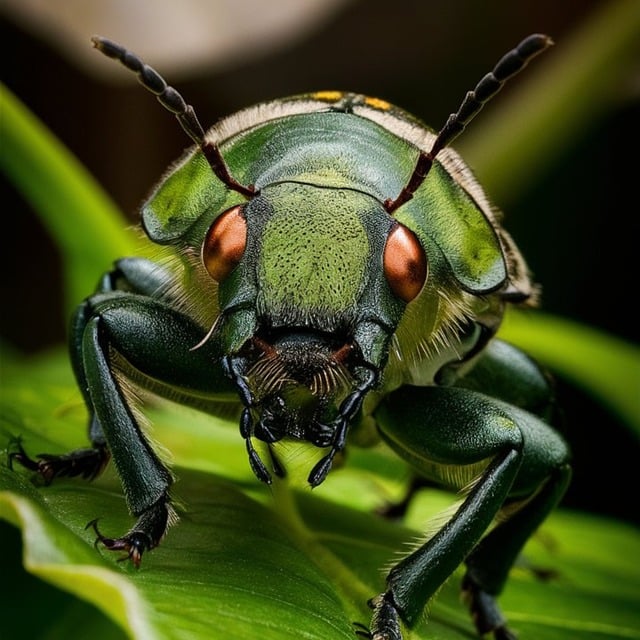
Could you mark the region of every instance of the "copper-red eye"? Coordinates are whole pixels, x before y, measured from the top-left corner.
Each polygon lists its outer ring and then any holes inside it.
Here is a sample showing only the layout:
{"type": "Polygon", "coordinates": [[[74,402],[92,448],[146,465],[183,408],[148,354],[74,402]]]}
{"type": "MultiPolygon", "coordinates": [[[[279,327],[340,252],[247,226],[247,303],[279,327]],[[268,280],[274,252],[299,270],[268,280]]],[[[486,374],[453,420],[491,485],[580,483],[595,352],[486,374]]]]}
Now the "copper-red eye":
{"type": "Polygon", "coordinates": [[[406,302],[413,300],[420,292],[425,282],[427,275],[427,260],[423,249],[418,239],[414,233],[403,225],[399,224],[391,231],[386,243],[383,256],[383,267],[386,278],[394,294],[406,302]]]}
{"type": "Polygon", "coordinates": [[[240,206],[236,206],[221,214],[214,222],[207,233],[202,249],[202,259],[205,267],[212,278],[218,282],[222,282],[236,266],[242,258],[246,245],[247,232],[246,221],[242,215],[240,206]]]}

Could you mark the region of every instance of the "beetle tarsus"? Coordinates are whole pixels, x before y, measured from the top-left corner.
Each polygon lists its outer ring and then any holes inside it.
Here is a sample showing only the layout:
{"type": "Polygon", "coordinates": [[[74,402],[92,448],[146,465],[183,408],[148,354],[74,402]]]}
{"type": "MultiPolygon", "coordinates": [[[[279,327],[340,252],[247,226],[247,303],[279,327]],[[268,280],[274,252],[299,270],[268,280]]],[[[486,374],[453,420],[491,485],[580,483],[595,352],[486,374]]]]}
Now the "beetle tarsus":
{"type": "Polygon", "coordinates": [[[463,579],[462,588],[462,597],[469,609],[475,626],[480,635],[492,633],[496,640],[517,640],[517,635],[508,628],[504,617],[498,606],[494,597],[485,591],[473,580],[468,575],[463,579]]]}
{"type": "Polygon", "coordinates": [[[400,626],[400,619],[397,607],[394,603],[392,596],[388,591],[370,600],[368,604],[373,611],[370,632],[370,636],[371,640],[402,640],[402,634],[400,626]]]}
{"type": "Polygon", "coordinates": [[[101,544],[109,551],[124,551],[127,553],[118,560],[123,561],[130,560],[136,568],[140,568],[143,552],[150,549],[154,546],[149,536],[143,532],[139,531],[132,531],[121,538],[114,539],[104,536],[99,530],[97,526],[98,519],[94,519],[86,525],[86,528],[92,527],[96,535],[94,546],[101,544]]]}
{"type": "Polygon", "coordinates": [[[165,494],[154,504],[140,515],[132,529],[120,538],[109,538],[101,533],[97,525],[98,519],[94,519],[87,524],[85,529],[92,528],[96,535],[95,546],[100,544],[110,551],[124,551],[125,555],[119,561],[130,560],[137,569],[140,565],[144,552],[154,549],[160,542],[172,522],[177,519],[170,503],[169,496],[165,494]]]}
{"type": "Polygon", "coordinates": [[[105,469],[110,457],[108,451],[105,446],[98,446],[94,448],[85,448],[76,450],[66,454],[57,454],[39,453],[35,459],[30,457],[19,442],[16,443],[17,451],[10,452],[8,463],[12,470],[14,461],[26,468],[37,473],[47,486],[57,477],[81,477],[90,481],[95,479],[105,469]]]}

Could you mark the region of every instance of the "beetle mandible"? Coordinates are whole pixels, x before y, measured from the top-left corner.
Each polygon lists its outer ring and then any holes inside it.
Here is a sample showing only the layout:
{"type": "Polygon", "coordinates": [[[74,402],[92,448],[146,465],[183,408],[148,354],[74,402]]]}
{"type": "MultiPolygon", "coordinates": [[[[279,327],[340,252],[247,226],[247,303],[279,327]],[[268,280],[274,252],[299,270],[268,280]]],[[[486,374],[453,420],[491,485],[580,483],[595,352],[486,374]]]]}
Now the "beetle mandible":
{"type": "Polygon", "coordinates": [[[223,119],[205,132],[190,105],[139,57],[109,39],[93,38],[98,51],[123,63],[178,121],[195,144],[168,171],[142,207],[142,227],[151,241],[174,249],[171,265],[134,257],[120,259],[73,315],[70,343],[71,364],[89,411],[89,447],[63,455],[42,454],[34,460],[21,447],[10,457],[50,481],[59,476],[96,477],[113,458],[135,525],[120,537],[108,538],[95,531],[105,548],[124,551],[137,567],[144,553],[156,547],[176,519],[169,494],[173,478],[142,432],[120,380],[123,376],[142,388],[215,414],[236,409],[251,468],[263,483],[287,474],[277,444],[292,440],[306,442],[319,454],[307,477],[312,488],[320,485],[355,433],[371,430],[428,480],[465,492],[461,505],[443,528],[389,570],[384,591],[371,599],[371,628],[357,632],[375,640],[401,640],[403,624],[412,627],[437,589],[462,562],[467,565],[462,587],[479,634],[514,638],[495,601],[522,546],[563,496],[571,475],[568,447],[550,424],[554,403],[547,377],[527,355],[495,337],[507,304],[535,305],[536,289],[525,262],[473,174],[449,145],[504,83],[552,43],[546,35],[533,34],[509,51],[464,99],[437,134],[414,117],[380,99],[338,91],[323,91],[260,104],[223,119]]]}

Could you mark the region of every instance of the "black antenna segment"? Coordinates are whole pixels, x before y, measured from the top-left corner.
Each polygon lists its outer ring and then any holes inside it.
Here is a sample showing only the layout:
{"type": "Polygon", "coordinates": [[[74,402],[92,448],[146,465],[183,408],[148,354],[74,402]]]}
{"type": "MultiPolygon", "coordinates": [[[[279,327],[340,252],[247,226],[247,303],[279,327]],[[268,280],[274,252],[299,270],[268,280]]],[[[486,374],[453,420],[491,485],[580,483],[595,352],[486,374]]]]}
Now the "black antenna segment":
{"type": "Polygon", "coordinates": [[[232,177],[217,145],[205,140],[205,133],[191,105],[187,104],[181,94],[175,89],[167,84],[161,75],[151,67],[144,63],[140,57],[115,42],[98,36],[93,36],[92,41],[95,48],[108,57],[118,60],[127,68],[137,74],[139,80],[143,87],[155,95],[162,106],[174,115],[187,135],[197,144],[205,156],[216,176],[231,189],[249,197],[255,195],[255,190],[253,186],[242,185],[232,177]]]}
{"type": "Polygon", "coordinates": [[[498,62],[492,71],[488,73],[481,79],[473,90],[467,93],[457,112],[451,114],[437,135],[429,152],[421,151],[411,176],[395,200],[385,201],[385,209],[391,213],[411,198],[427,176],[437,154],[457,137],[490,99],[499,92],[505,82],[522,70],[533,58],[553,44],[551,37],[541,34],[532,34],[521,41],[519,45],[505,54],[498,62]]]}

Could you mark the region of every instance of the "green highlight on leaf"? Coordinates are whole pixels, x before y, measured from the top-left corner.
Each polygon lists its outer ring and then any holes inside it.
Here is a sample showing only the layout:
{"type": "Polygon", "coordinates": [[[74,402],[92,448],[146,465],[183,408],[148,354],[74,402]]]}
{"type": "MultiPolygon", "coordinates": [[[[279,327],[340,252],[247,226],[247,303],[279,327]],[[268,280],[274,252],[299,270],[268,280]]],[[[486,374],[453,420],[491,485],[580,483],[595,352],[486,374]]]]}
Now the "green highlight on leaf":
{"type": "Polygon", "coordinates": [[[640,347],[598,330],[567,319],[540,312],[516,312],[508,314],[500,333],[501,337],[523,347],[529,353],[554,371],[587,391],[620,417],[624,422],[640,436],[640,347]]]}
{"type": "MultiPolygon", "coordinates": [[[[136,638],[152,638],[156,636],[145,614],[147,607],[135,588],[126,579],[96,562],[100,560],[87,544],[78,544],[78,538],[48,514],[46,508],[8,492],[0,492],[0,515],[23,531],[25,546],[25,568],[54,585],[73,594],[79,598],[88,600],[99,606],[108,603],[110,617],[123,628],[130,628],[136,638]]],[[[8,473],[7,469],[2,469],[2,473],[8,473]]]]}
{"type": "Polygon", "coordinates": [[[129,254],[135,249],[134,236],[127,228],[125,218],[88,172],[60,142],[4,85],[0,84],[0,110],[2,114],[2,143],[0,147],[0,167],[33,207],[55,240],[62,254],[67,294],[67,308],[69,312],[92,290],[100,275],[109,268],[115,257],[129,254]]]}
{"type": "MultiPolygon", "coordinates": [[[[273,492],[253,479],[236,425],[212,421],[203,414],[162,404],[153,407],[154,438],[175,453],[177,481],[173,492],[181,519],[158,548],[146,556],[139,571],[119,561],[120,554],[93,547],[95,533],[85,525],[96,517],[105,536],[126,530],[134,521],[127,513],[119,481],[112,468],[91,484],[78,479],[62,480],[46,487],[32,485],[30,471],[0,465],[0,518],[22,531],[25,569],[56,587],[94,605],[134,640],[193,640],[201,638],[288,640],[346,640],[354,637],[352,622],[368,623],[367,599],[383,590],[385,566],[423,535],[432,519],[453,504],[454,496],[428,488],[420,492],[403,524],[382,519],[373,512],[401,489],[406,478],[400,462],[387,462],[379,452],[359,452],[328,477],[322,491],[279,487],[273,492]]],[[[640,588],[640,568],[627,560],[640,555],[640,537],[635,527],[606,519],[562,510],[554,514],[528,544],[500,602],[521,636],[545,640],[556,638],[640,638],[640,612],[636,606],[640,588]],[[542,582],[534,572],[551,570],[556,577],[542,582]]],[[[86,444],[85,416],[65,353],[61,350],[24,362],[5,357],[5,381],[0,398],[0,457],[12,450],[12,437],[19,435],[28,452],[62,452],[86,444]]],[[[460,570],[440,591],[426,621],[407,637],[411,640],[434,638],[452,640],[473,637],[470,618],[459,600],[460,570]]],[[[19,629],[20,622],[9,613],[2,629],[19,629]]],[[[34,616],[41,604],[30,604],[34,616]]],[[[13,582],[16,576],[3,575],[3,579],[13,582]]]]}

